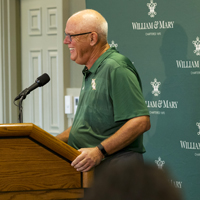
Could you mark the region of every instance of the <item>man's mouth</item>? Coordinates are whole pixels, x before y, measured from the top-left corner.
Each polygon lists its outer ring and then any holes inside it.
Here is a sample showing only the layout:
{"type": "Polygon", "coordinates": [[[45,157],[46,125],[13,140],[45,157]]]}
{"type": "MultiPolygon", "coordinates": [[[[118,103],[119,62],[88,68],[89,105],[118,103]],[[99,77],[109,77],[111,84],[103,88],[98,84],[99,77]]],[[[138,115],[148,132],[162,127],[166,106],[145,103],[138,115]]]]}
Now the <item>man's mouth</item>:
{"type": "Polygon", "coordinates": [[[74,48],[69,48],[70,52],[74,50],[74,48]]]}

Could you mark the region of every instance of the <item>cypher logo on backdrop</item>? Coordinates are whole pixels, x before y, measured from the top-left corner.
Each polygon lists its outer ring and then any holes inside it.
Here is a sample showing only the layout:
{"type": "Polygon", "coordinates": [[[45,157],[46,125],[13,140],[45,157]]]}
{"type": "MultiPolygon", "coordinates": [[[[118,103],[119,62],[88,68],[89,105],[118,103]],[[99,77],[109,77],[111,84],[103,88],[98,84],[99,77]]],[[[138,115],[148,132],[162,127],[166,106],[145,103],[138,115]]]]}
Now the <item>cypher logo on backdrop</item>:
{"type": "Polygon", "coordinates": [[[162,170],[164,163],[165,165],[165,161],[162,161],[160,157],[159,156],[157,161],[156,159],[155,162],[160,170],[161,168],[162,170]]]}
{"type": "MultiPolygon", "coordinates": [[[[200,69],[199,60],[187,60],[189,61],[181,60],[176,60],[176,64],[178,69],[192,69],[190,70],[200,69]]],[[[192,41],[192,42],[194,45],[196,49],[193,51],[195,55],[196,54],[198,56],[200,56],[200,41],[198,36],[196,39],[197,40],[192,41]]],[[[190,71],[191,75],[200,75],[200,71],[190,71]]]]}
{"type": "Polygon", "coordinates": [[[153,0],[150,0],[150,3],[147,3],[147,5],[150,10],[150,12],[148,12],[148,14],[150,17],[154,17],[157,13],[155,12],[155,8],[157,5],[157,3],[154,3],[153,0]]]}
{"type": "Polygon", "coordinates": [[[116,43],[115,45],[115,43],[112,39],[111,43],[110,45],[109,43],[110,47],[115,47],[117,50],[118,44],[116,43]]]}
{"type": "MultiPolygon", "coordinates": [[[[174,27],[174,21],[170,21],[160,20],[159,21],[149,22],[132,22],[132,26],[133,30],[141,31],[158,30],[173,29],[174,27]]],[[[155,9],[157,5],[157,3],[154,3],[153,0],[150,0],[150,3],[147,3],[147,5],[149,8],[150,12],[148,12],[148,15],[152,18],[154,18],[157,13],[156,14],[155,9]]],[[[161,35],[161,32],[145,32],[145,36],[157,36],[161,35]]]]}
{"type": "Polygon", "coordinates": [[[192,42],[194,45],[196,49],[195,51],[194,49],[194,53],[198,56],[200,56],[200,41],[198,36],[196,39],[197,40],[192,42]]]}
{"type": "MultiPolygon", "coordinates": [[[[151,101],[148,100],[144,102],[146,103],[146,104],[149,109],[150,114],[163,114],[161,115],[165,114],[165,111],[163,110],[159,111],[161,110],[150,110],[150,108],[155,109],[177,109],[178,107],[178,101],[161,100],[151,101]]],[[[162,92],[158,90],[158,89],[161,84],[162,83],[156,80],[158,79],[154,78],[154,81],[150,82],[151,86],[152,84],[153,90],[151,93],[156,97],[158,97],[160,93],[162,92]]]]}
{"type": "MultiPolygon", "coordinates": [[[[182,149],[188,150],[192,150],[197,151],[195,150],[200,150],[200,143],[198,142],[192,142],[184,141],[180,140],[180,144],[182,149]]],[[[200,124],[198,121],[196,124],[197,128],[198,126],[199,132],[197,132],[197,135],[200,135],[200,124]]],[[[194,155],[196,156],[200,156],[200,153],[196,153],[195,151],[194,155]]]]}
{"type": "Polygon", "coordinates": [[[199,132],[197,132],[197,135],[200,135],[200,123],[198,121],[196,124],[199,130],[199,132]]]}
{"type": "Polygon", "coordinates": [[[161,83],[156,81],[158,80],[155,78],[153,83],[152,81],[151,84],[154,89],[152,92],[153,95],[154,93],[154,96],[158,96],[160,93],[160,91],[158,89],[161,83]]]}
{"type": "MultiPolygon", "coordinates": [[[[160,157],[158,157],[158,160],[155,160],[156,165],[157,163],[158,169],[164,170],[163,169],[163,165],[164,167],[165,161],[160,159],[162,158],[160,157]]],[[[177,188],[182,188],[182,182],[181,181],[177,181],[171,180],[171,184],[175,186],[177,188]]]]}

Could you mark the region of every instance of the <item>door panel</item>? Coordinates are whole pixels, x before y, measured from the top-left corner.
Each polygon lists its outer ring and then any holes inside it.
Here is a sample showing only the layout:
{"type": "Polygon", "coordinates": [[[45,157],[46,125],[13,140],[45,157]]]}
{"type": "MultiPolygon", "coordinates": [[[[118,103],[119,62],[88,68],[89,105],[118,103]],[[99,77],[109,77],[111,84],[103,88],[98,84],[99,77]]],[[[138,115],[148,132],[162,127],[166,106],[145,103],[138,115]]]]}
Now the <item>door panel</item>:
{"type": "MultiPolygon", "coordinates": [[[[63,22],[64,19],[62,14],[63,6],[64,5],[62,0],[21,0],[21,29],[22,51],[22,89],[25,89],[35,82],[36,78],[45,73],[49,74],[51,79],[49,83],[31,92],[23,102],[23,122],[31,122],[51,133],[55,135],[63,131],[65,127],[64,124],[64,89],[68,86],[63,82],[64,76],[63,47],[63,29],[64,31],[63,22]]],[[[65,6],[67,1],[65,0],[65,6]]]]}

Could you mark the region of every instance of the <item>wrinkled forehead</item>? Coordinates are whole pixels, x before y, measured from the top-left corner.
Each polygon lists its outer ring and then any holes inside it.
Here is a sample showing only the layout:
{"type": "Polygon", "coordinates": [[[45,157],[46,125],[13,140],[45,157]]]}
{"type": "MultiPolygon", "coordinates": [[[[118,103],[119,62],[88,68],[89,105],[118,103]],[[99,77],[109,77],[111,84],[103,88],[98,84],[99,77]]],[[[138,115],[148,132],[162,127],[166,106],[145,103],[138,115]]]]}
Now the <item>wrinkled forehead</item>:
{"type": "Polygon", "coordinates": [[[68,33],[74,33],[80,29],[80,23],[77,21],[70,18],[67,22],[66,25],[65,32],[68,33]]]}
{"type": "Polygon", "coordinates": [[[95,31],[92,29],[95,29],[95,23],[92,16],[90,18],[88,15],[84,15],[78,14],[80,15],[75,15],[69,18],[66,24],[66,31],[70,32],[70,31],[78,33],[76,32],[86,32],[95,31]]]}
{"type": "Polygon", "coordinates": [[[91,31],[90,24],[86,21],[88,20],[84,20],[84,18],[76,16],[77,17],[73,17],[69,18],[66,24],[66,27],[65,32],[68,33],[78,33],[91,31]]]}

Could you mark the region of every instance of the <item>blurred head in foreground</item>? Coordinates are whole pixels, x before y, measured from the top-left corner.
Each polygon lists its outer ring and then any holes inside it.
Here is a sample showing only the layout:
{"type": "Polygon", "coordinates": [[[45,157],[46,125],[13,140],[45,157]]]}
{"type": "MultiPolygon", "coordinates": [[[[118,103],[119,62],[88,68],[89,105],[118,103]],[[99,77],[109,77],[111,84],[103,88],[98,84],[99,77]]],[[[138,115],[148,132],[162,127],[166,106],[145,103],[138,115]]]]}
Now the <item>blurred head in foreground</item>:
{"type": "Polygon", "coordinates": [[[109,167],[102,172],[94,181],[93,187],[87,191],[85,195],[84,200],[182,200],[180,193],[177,188],[174,187],[170,182],[171,178],[168,174],[154,166],[148,165],[128,163],[126,164],[118,164],[114,166],[109,167]]]}

